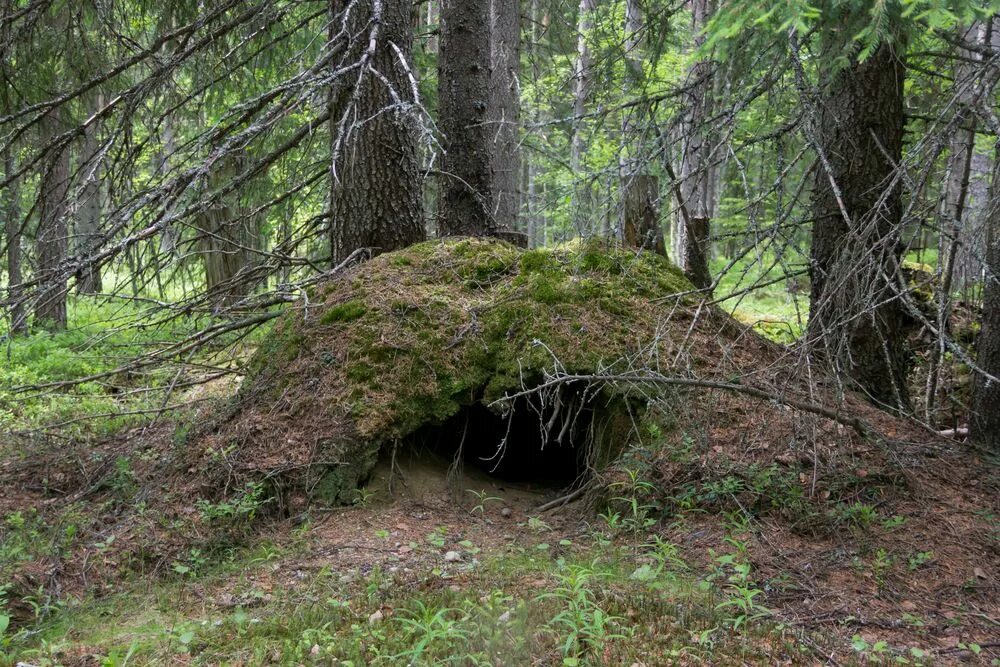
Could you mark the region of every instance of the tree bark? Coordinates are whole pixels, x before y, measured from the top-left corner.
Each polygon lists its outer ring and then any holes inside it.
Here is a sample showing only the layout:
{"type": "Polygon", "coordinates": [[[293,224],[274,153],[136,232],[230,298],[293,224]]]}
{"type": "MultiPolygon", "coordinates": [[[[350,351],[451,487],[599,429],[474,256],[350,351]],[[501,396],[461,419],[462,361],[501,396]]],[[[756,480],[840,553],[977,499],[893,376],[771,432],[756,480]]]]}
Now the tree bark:
{"type": "MultiPolygon", "coordinates": [[[[622,112],[622,152],[619,161],[619,185],[622,195],[622,213],[621,226],[623,242],[629,247],[649,249],[666,256],[666,250],[660,222],[659,181],[657,177],[644,173],[637,155],[641,154],[639,133],[635,115],[642,117],[645,111],[644,105],[635,105],[632,109],[622,112]]],[[[639,94],[644,75],[642,64],[640,38],[642,27],[642,14],[637,0],[626,0],[625,13],[625,95],[639,94]]]]}
{"type": "MultiPolygon", "coordinates": [[[[952,310],[953,282],[959,248],[970,240],[966,236],[969,226],[967,205],[971,171],[975,147],[976,117],[973,107],[976,97],[974,87],[978,68],[972,64],[980,58],[977,53],[961,48],[957,52],[961,59],[954,71],[958,106],[957,117],[958,126],[950,142],[945,187],[941,203],[936,290],[938,339],[930,352],[925,390],[925,417],[928,423],[935,423],[935,408],[941,359],[945,352],[952,310]]],[[[962,32],[961,38],[986,46],[990,44],[991,23],[977,25],[962,32]]]]}
{"type": "MultiPolygon", "coordinates": [[[[254,286],[252,269],[258,258],[256,250],[260,247],[259,217],[241,200],[239,192],[230,192],[222,196],[213,195],[215,199],[210,207],[199,217],[198,224],[199,229],[198,248],[204,266],[206,289],[216,307],[222,308],[232,306],[251,292],[254,286]]],[[[223,189],[241,171],[242,161],[239,157],[230,155],[216,162],[209,177],[209,192],[223,189]]]]}
{"type": "MultiPolygon", "coordinates": [[[[36,254],[38,286],[34,311],[36,325],[51,331],[65,330],[67,323],[67,281],[61,265],[65,261],[68,247],[67,210],[67,199],[70,171],[70,153],[68,143],[53,147],[39,186],[39,222],[36,237],[36,254]]],[[[60,122],[50,113],[42,121],[42,143],[47,146],[55,142],[60,132],[60,122]]]]}
{"type": "Polygon", "coordinates": [[[984,377],[977,372],[974,380],[972,413],[970,420],[970,438],[1000,453],[1000,143],[998,143],[994,162],[990,198],[985,218],[986,246],[982,325],[977,342],[977,366],[997,380],[984,377]]]}
{"type": "Polygon", "coordinates": [[[900,186],[893,173],[902,156],[904,118],[903,89],[905,67],[897,55],[901,48],[885,42],[863,62],[856,60],[834,74],[822,94],[814,130],[824,163],[817,170],[812,199],[813,225],[810,269],[811,283],[811,309],[808,331],[810,340],[821,342],[823,356],[839,374],[847,376],[873,400],[888,407],[906,409],[909,405],[906,381],[908,358],[905,336],[906,318],[899,301],[895,299],[901,247],[899,241],[901,215],[900,186]]]}
{"type": "MultiPolygon", "coordinates": [[[[101,239],[101,165],[98,155],[99,147],[96,123],[91,123],[85,129],[80,173],[84,183],[81,189],[77,212],[77,245],[81,259],[86,260],[97,248],[101,239]]],[[[77,276],[77,289],[82,294],[99,294],[102,290],[102,284],[100,266],[87,263],[79,269],[77,276]]],[[[94,100],[94,113],[103,105],[99,94],[94,100]]]]}
{"type": "MultiPolygon", "coordinates": [[[[360,79],[353,73],[335,84],[332,97],[331,142],[330,248],[332,265],[336,266],[358,248],[370,248],[377,253],[403,248],[426,238],[422,212],[422,193],[418,144],[418,121],[415,115],[411,76],[414,6],[406,0],[362,0],[353,7],[348,25],[352,43],[348,49],[347,63],[367,59],[370,66],[389,82],[397,98],[397,102],[383,82],[369,70],[362,73],[360,79]]],[[[350,3],[343,0],[332,0],[331,10],[339,27],[340,15],[350,3]]]]}
{"type": "Polygon", "coordinates": [[[626,184],[624,193],[623,220],[623,238],[627,247],[651,250],[665,256],[667,255],[662,230],[659,224],[659,182],[656,176],[645,174],[634,174],[626,184]]]}
{"type": "MultiPolygon", "coordinates": [[[[703,59],[695,62],[688,71],[687,80],[688,92],[681,128],[683,134],[680,173],[680,187],[681,199],[678,203],[678,219],[672,241],[677,262],[695,286],[704,290],[712,285],[712,279],[708,264],[710,248],[711,226],[715,199],[714,186],[715,181],[712,160],[712,135],[709,123],[712,111],[713,88],[712,63],[703,59]]],[[[705,28],[713,13],[715,0],[691,0],[694,49],[700,49],[706,39],[705,28]]]]}
{"type": "Polygon", "coordinates": [[[593,61],[588,42],[593,28],[593,13],[597,5],[597,0],[580,0],[577,21],[577,54],[574,66],[573,82],[574,86],[574,115],[570,148],[570,164],[571,178],[575,179],[571,209],[575,228],[579,234],[592,233],[591,204],[592,197],[589,182],[582,176],[583,172],[584,134],[586,127],[584,120],[592,90],[592,75],[593,61]]]}
{"type": "Polygon", "coordinates": [[[492,98],[491,89],[491,4],[489,0],[444,0],[441,11],[441,42],[438,70],[439,126],[444,136],[445,155],[442,160],[443,179],[440,188],[438,236],[460,235],[481,236],[495,235],[499,228],[493,213],[492,197],[494,190],[491,160],[492,152],[493,129],[489,123],[492,98]]]}
{"type": "MultiPolygon", "coordinates": [[[[11,304],[9,314],[9,333],[13,336],[27,333],[25,310],[21,299],[23,295],[21,263],[22,258],[21,247],[22,225],[18,183],[8,184],[4,193],[4,208],[8,283],[7,298],[11,304]]],[[[2,152],[5,178],[16,171],[10,147],[2,152]]]]}
{"type": "Polygon", "coordinates": [[[494,127],[492,166],[492,177],[494,216],[498,229],[512,231],[518,230],[518,220],[521,202],[518,182],[521,175],[519,138],[520,118],[520,41],[521,31],[520,0],[491,0],[492,10],[491,44],[492,108],[494,127]]]}

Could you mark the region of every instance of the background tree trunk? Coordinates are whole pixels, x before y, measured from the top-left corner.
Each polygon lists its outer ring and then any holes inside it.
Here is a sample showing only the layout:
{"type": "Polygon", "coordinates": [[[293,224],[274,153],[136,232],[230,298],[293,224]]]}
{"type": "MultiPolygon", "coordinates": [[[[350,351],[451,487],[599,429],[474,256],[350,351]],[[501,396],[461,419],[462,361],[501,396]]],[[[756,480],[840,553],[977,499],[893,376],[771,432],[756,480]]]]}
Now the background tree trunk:
{"type": "Polygon", "coordinates": [[[441,10],[441,42],[438,70],[439,126],[444,136],[445,155],[442,160],[442,176],[439,206],[438,236],[461,235],[483,236],[496,234],[498,226],[493,214],[492,198],[494,190],[491,160],[494,128],[489,124],[492,103],[491,82],[491,0],[444,0],[441,10]]]}
{"type": "MultiPolygon", "coordinates": [[[[1000,144],[998,142],[991,183],[991,194],[985,218],[986,247],[982,326],[977,341],[977,366],[995,378],[1000,378],[1000,144]]],[[[1000,381],[992,381],[976,373],[974,383],[972,414],[970,420],[970,438],[1000,452],[1000,381]]]]}
{"type": "MultiPolygon", "coordinates": [[[[23,281],[21,266],[22,255],[21,248],[22,224],[20,206],[20,193],[17,183],[11,183],[5,188],[3,204],[4,208],[8,286],[7,297],[11,303],[9,314],[9,331],[11,335],[22,335],[27,333],[25,310],[20,300],[23,295],[23,290],[20,286],[23,281]]],[[[3,151],[4,178],[16,171],[10,147],[3,151]]]]}
{"type": "MultiPolygon", "coordinates": [[[[925,390],[925,419],[930,423],[936,423],[935,408],[941,359],[945,352],[952,310],[953,281],[959,249],[971,240],[967,236],[970,227],[968,206],[970,178],[975,148],[976,116],[972,107],[976,103],[975,86],[979,68],[974,65],[980,58],[976,52],[958,48],[959,61],[954,73],[958,109],[957,114],[958,126],[950,142],[945,187],[941,203],[938,243],[937,282],[937,340],[930,352],[925,390]]],[[[991,40],[992,25],[988,22],[963,31],[959,38],[987,46],[991,40]]]]}
{"type": "MultiPolygon", "coordinates": [[[[97,133],[98,128],[96,123],[91,123],[84,129],[84,139],[80,171],[84,183],[81,189],[77,212],[77,245],[81,258],[85,259],[97,249],[101,239],[101,217],[102,213],[101,200],[101,165],[98,156],[99,145],[97,133]]],[[[80,268],[77,277],[77,287],[81,294],[96,294],[102,292],[102,285],[100,267],[88,264],[80,268]]],[[[96,95],[92,110],[93,114],[103,106],[101,95],[96,95]]]]}
{"type": "Polygon", "coordinates": [[[634,174],[629,180],[624,192],[623,219],[623,239],[627,247],[651,250],[665,256],[667,255],[662,230],[659,224],[659,181],[656,176],[645,174],[634,174]]]}
{"type": "MultiPolygon", "coordinates": [[[[405,0],[363,1],[352,9],[350,29],[354,41],[349,51],[349,62],[362,58],[373,30],[378,30],[371,66],[388,80],[403,103],[391,109],[393,100],[385,85],[370,72],[363,75],[354,107],[346,109],[335,109],[331,120],[333,160],[331,185],[330,236],[331,260],[334,266],[359,248],[371,248],[376,252],[389,252],[426,239],[423,217],[417,121],[406,102],[413,102],[409,75],[406,69],[412,61],[414,6],[405,0]],[[336,143],[348,126],[351,130],[345,142],[338,147],[336,143]],[[407,65],[402,64],[392,44],[397,47],[407,65]],[[375,7],[383,8],[380,16],[375,15],[375,7]]],[[[346,2],[334,0],[338,17],[346,2]]],[[[353,85],[357,80],[353,74],[348,77],[353,85]]]]}
{"type": "Polygon", "coordinates": [[[593,29],[593,13],[597,5],[597,0],[580,0],[577,21],[577,54],[574,66],[573,85],[574,94],[573,119],[570,149],[570,166],[571,176],[574,180],[574,187],[571,208],[574,226],[578,234],[593,233],[591,216],[592,200],[591,186],[583,171],[584,136],[586,125],[584,118],[592,91],[592,76],[593,60],[588,43],[593,29]]]}
{"type": "MultiPolygon", "coordinates": [[[[677,262],[695,286],[704,289],[713,284],[708,264],[710,249],[711,219],[713,215],[715,174],[712,164],[712,141],[709,123],[712,111],[713,88],[712,63],[707,60],[697,60],[690,69],[687,78],[688,93],[681,125],[682,137],[682,152],[679,176],[681,200],[678,204],[678,220],[671,240],[677,262]]],[[[701,48],[706,39],[705,28],[714,10],[714,0],[692,0],[691,5],[695,49],[701,48]]]]}
{"type": "Polygon", "coordinates": [[[812,201],[813,223],[811,254],[811,311],[808,329],[810,340],[822,342],[823,355],[837,371],[850,377],[878,403],[905,409],[909,405],[906,385],[907,353],[904,328],[906,319],[898,300],[893,300],[900,253],[900,188],[893,171],[901,159],[904,121],[903,88],[905,66],[895,55],[902,50],[885,42],[863,62],[856,61],[836,73],[824,90],[815,131],[828,164],[817,169],[812,201]]]}
{"type": "Polygon", "coordinates": [[[492,177],[494,216],[498,229],[512,231],[518,230],[518,219],[520,207],[520,191],[518,182],[521,176],[519,136],[520,120],[520,45],[521,29],[520,0],[492,0],[491,56],[492,60],[492,109],[495,123],[492,162],[492,177]]]}
{"type": "MultiPolygon", "coordinates": [[[[198,250],[201,255],[205,273],[206,290],[211,296],[216,307],[228,307],[238,302],[252,291],[254,282],[251,271],[257,260],[256,250],[260,247],[259,217],[251,213],[251,208],[240,201],[239,193],[231,192],[220,197],[216,195],[212,205],[199,218],[198,250]]],[[[242,160],[235,156],[226,156],[214,165],[209,180],[209,192],[222,189],[242,171],[242,160]]]]}
{"type": "MultiPolygon", "coordinates": [[[[67,209],[67,199],[70,171],[70,153],[68,143],[53,148],[39,187],[39,222],[36,237],[36,256],[38,288],[34,311],[36,325],[52,331],[65,329],[67,324],[66,279],[60,267],[66,258],[68,246],[67,209]]],[[[57,118],[50,114],[42,120],[42,144],[47,145],[56,141],[61,125],[57,118]]]]}

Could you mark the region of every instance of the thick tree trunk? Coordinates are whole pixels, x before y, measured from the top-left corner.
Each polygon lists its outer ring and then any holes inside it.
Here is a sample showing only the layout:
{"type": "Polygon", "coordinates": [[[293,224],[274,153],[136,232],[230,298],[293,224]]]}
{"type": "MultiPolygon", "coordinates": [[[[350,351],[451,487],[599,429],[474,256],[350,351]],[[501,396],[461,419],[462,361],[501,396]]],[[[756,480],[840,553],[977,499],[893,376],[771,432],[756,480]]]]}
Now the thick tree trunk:
{"type": "Polygon", "coordinates": [[[574,66],[573,82],[574,90],[573,122],[570,149],[570,164],[571,178],[575,179],[571,209],[576,233],[585,234],[593,232],[592,201],[591,185],[583,176],[583,160],[586,125],[584,118],[592,91],[592,76],[593,60],[588,41],[593,29],[593,15],[598,0],[580,0],[577,21],[577,54],[574,66]]]}
{"type": "MultiPolygon", "coordinates": [[[[22,225],[19,196],[19,189],[17,183],[11,183],[5,188],[3,206],[5,224],[8,289],[6,295],[11,304],[9,312],[9,331],[11,335],[24,335],[27,331],[25,309],[20,300],[23,296],[21,263],[22,259],[21,248],[22,225]]],[[[4,178],[15,172],[15,167],[11,151],[8,147],[3,153],[4,178]]]]}
{"type": "Polygon", "coordinates": [[[461,235],[484,236],[496,234],[499,228],[493,213],[492,197],[494,190],[491,160],[494,129],[489,123],[492,98],[491,89],[491,4],[489,0],[444,0],[441,11],[441,44],[438,69],[439,126],[444,136],[445,154],[442,161],[443,178],[440,191],[438,236],[461,235]]]}
{"type": "Polygon", "coordinates": [[[492,177],[494,216],[498,229],[519,232],[517,223],[520,209],[520,192],[518,182],[521,176],[519,136],[520,120],[520,39],[521,33],[520,0],[492,0],[492,28],[491,32],[492,82],[491,86],[494,133],[492,163],[492,177]]]}
{"type": "MultiPolygon", "coordinates": [[[[395,104],[384,83],[369,71],[362,73],[360,81],[353,73],[335,86],[331,125],[332,176],[331,180],[330,235],[331,261],[335,266],[358,248],[370,248],[377,252],[387,252],[405,247],[425,239],[418,144],[418,122],[409,103],[414,101],[408,68],[412,61],[413,23],[413,4],[405,0],[361,0],[352,10],[349,27],[353,42],[348,51],[348,63],[368,58],[370,65],[392,85],[402,103],[395,104]],[[373,38],[374,50],[369,53],[373,38]]],[[[331,6],[337,18],[349,2],[334,0],[331,6]]]]}
{"type": "MultiPolygon", "coordinates": [[[[98,156],[99,147],[96,122],[85,127],[82,159],[80,173],[84,183],[81,189],[77,212],[77,240],[78,255],[85,261],[99,247],[101,236],[101,165],[98,156]]],[[[77,287],[81,294],[96,294],[102,291],[100,266],[87,263],[79,269],[77,276],[77,287]]],[[[93,113],[102,107],[101,96],[96,96],[93,113]]]]}
{"type": "Polygon", "coordinates": [[[996,379],[990,379],[977,374],[974,382],[973,407],[970,423],[970,437],[1000,453],[1000,144],[998,144],[994,164],[990,198],[985,219],[986,247],[982,326],[977,342],[977,366],[996,379]]]}
{"type": "MultiPolygon", "coordinates": [[[[66,258],[68,248],[67,199],[70,171],[70,153],[68,145],[62,144],[52,150],[39,186],[39,222],[36,237],[36,254],[38,286],[34,311],[36,325],[51,331],[65,329],[67,324],[67,282],[61,266],[66,258]]],[[[50,114],[42,120],[42,144],[47,145],[55,141],[60,132],[60,122],[50,114]]]]}
{"type": "Polygon", "coordinates": [[[812,201],[813,223],[811,258],[811,311],[808,329],[811,340],[821,342],[822,354],[839,373],[849,377],[876,402],[903,410],[909,406],[906,382],[908,359],[905,338],[906,319],[899,301],[894,299],[900,251],[900,187],[893,173],[902,156],[904,115],[903,100],[904,65],[898,58],[899,48],[885,43],[863,62],[856,62],[835,73],[823,93],[815,130],[824,161],[817,171],[812,201]]]}
{"type": "MultiPolygon", "coordinates": [[[[677,262],[695,286],[704,289],[710,287],[712,279],[708,264],[710,248],[711,223],[715,200],[715,172],[712,162],[712,133],[709,124],[712,111],[713,88],[712,63],[706,60],[698,60],[691,66],[687,78],[688,93],[681,128],[683,134],[680,173],[680,187],[681,199],[678,203],[678,220],[671,240],[677,262]]],[[[705,28],[713,13],[715,0],[691,0],[695,50],[705,43],[705,28]]]]}

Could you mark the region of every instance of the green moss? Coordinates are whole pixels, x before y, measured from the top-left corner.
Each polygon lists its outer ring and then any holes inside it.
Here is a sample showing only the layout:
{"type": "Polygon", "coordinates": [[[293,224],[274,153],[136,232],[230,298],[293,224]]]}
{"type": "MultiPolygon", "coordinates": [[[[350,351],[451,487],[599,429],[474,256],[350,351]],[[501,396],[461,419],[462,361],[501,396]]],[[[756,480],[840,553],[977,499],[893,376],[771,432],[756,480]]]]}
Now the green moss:
{"type": "Polygon", "coordinates": [[[320,318],[320,322],[325,325],[350,322],[361,317],[367,312],[367,308],[363,301],[359,300],[352,300],[335,306],[330,309],[320,318]]]}

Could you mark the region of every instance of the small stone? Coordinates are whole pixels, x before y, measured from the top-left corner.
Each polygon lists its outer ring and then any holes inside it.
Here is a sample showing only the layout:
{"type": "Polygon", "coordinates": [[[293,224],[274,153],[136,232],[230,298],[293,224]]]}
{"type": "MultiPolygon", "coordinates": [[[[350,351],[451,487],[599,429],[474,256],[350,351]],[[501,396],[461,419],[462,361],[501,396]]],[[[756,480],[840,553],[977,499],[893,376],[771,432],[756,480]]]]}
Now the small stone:
{"type": "Polygon", "coordinates": [[[452,592],[457,592],[455,593],[461,592],[461,587],[456,584],[452,584],[449,588],[452,592]]]}
{"type": "Polygon", "coordinates": [[[917,605],[912,601],[908,600],[903,600],[900,605],[904,611],[911,612],[917,609],[917,605]]]}
{"type": "Polygon", "coordinates": [[[343,584],[348,584],[353,582],[354,578],[353,576],[349,574],[344,574],[346,575],[342,575],[339,579],[339,582],[343,584]]]}
{"type": "Polygon", "coordinates": [[[371,626],[380,622],[385,618],[381,610],[377,610],[368,617],[368,622],[371,626]]]}
{"type": "Polygon", "coordinates": [[[513,513],[510,507],[504,507],[501,511],[501,516],[505,518],[510,518],[513,513]]]}
{"type": "Polygon", "coordinates": [[[498,623],[505,624],[509,622],[511,618],[511,614],[510,611],[506,611],[498,617],[498,623]]]}
{"type": "Polygon", "coordinates": [[[318,644],[314,644],[311,648],[310,650],[310,654],[314,656],[318,656],[321,650],[319,645],[318,644]]]}
{"type": "Polygon", "coordinates": [[[448,551],[444,556],[445,562],[456,562],[461,561],[462,557],[460,553],[456,551],[448,551]]]}

